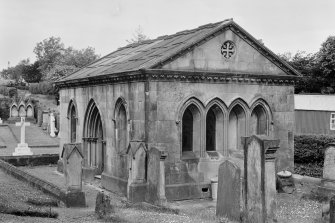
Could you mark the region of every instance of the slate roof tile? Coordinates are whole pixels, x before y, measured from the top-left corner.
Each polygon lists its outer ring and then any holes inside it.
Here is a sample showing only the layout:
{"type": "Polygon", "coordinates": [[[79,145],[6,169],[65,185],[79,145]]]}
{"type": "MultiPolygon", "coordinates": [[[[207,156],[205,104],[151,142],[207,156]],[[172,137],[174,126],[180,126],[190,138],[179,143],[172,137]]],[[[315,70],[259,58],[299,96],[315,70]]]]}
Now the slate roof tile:
{"type": "MultiPolygon", "coordinates": [[[[83,68],[59,80],[59,82],[103,75],[113,74],[135,70],[155,68],[157,64],[174,56],[184,50],[220,29],[225,25],[232,24],[239,26],[230,19],[220,22],[207,24],[191,30],[185,30],[172,35],[161,36],[152,40],[146,40],[139,43],[135,43],[122,47],[111,53],[103,57],[83,68]]],[[[273,54],[270,50],[266,49],[271,53],[273,54]]],[[[240,29],[245,32],[241,27],[240,29]]]]}

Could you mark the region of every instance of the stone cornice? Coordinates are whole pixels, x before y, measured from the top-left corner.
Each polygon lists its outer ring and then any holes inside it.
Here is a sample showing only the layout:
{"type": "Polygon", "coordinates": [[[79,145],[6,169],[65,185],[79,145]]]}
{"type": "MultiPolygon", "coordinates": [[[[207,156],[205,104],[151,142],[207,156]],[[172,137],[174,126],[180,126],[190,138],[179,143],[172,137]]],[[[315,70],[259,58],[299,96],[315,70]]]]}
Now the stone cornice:
{"type": "Polygon", "coordinates": [[[227,83],[250,84],[282,85],[294,85],[300,78],[296,76],[286,75],[282,76],[278,75],[268,75],[244,73],[220,72],[196,71],[179,71],[155,69],[135,71],[101,76],[70,81],[60,81],[55,83],[58,88],[69,88],[85,86],[102,85],[108,84],[132,82],[149,81],[169,81],[192,82],[219,83],[227,83]]]}
{"type": "Polygon", "coordinates": [[[286,75],[282,76],[278,75],[270,75],[254,74],[244,73],[222,72],[218,72],[196,71],[176,71],[155,69],[145,70],[147,78],[152,81],[179,81],[194,82],[229,83],[252,84],[260,84],[283,85],[294,85],[296,81],[298,81],[299,77],[286,75]]]}

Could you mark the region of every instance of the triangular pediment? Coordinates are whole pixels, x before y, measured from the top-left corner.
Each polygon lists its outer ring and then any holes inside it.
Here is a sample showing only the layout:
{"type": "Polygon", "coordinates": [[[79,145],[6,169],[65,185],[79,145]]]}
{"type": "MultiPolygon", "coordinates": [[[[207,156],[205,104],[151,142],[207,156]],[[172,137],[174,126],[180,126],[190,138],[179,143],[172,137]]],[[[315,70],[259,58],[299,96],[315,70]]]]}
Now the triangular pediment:
{"type": "Polygon", "coordinates": [[[273,53],[260,42],[244,31],[239,29],[237,25],[219,31],[206,38],[199,43],[194,44],[194,46],[189,48],[183,52],[181,52],[163,63],[160,67],[155,67],[160,69],[167,70],[198,71],[220,72],[239,73],[245,73],[263,75],[299,75],[299,73],[273,53]]]}

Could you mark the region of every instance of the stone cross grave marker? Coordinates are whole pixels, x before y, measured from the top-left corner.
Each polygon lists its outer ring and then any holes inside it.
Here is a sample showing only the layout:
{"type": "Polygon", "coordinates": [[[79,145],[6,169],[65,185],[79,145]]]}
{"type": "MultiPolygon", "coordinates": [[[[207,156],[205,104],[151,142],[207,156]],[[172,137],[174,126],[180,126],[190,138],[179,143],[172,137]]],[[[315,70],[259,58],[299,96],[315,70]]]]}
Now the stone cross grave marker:
{"type": "Polygon", "coordinates": [[[216,211],[216,215],[220,217],[226,216],[230,219],[240,221],[241,217],[241,193],[241,169],[231,160],[226,160],[220,164],[218,174],[218,190],[216,211]]]}
{"type": "Polygon", "coordinates": [[[17,122],[16,125],[21,127],[21,133],[20,140],[21,140],[17,147],[15,149],[15,153],[14,151],[13,156],[29,155],[33,155],[33,154],[30,148],[29,148],[27,143],[25,143],[25,128],[26,126],[30,126],[30,124],[29,122],[25,122],[25,118],[23,117],[21,117],[21,122],[17,122]]]}

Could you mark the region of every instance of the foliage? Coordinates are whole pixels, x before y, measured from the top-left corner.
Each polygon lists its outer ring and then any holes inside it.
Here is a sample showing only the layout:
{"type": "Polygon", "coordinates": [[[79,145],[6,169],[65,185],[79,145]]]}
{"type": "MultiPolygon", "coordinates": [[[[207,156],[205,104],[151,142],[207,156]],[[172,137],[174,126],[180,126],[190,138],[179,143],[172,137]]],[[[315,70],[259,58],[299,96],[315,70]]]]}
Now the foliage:
{"type": "Polygon", "coordinates": [[[99,56],[95,54],[95,49],[91,47],[87,47],[86,49],[77,50],[71,47],[67,47],[69,48],[65,49],[64,54],[62,60],[62,62],[64,65],[73,66],[77,68],[80,68],[85,66],[99,58],[99,56]]]}
{"type": "Polygon", "coordinates": [[[142,26],[138,26],[138,27],[133,34],[133,38],[132,38],[128,40],[125,40],[130,44],[135,43],[139,43],[141,42],[149,39],[149,37],[145,35],[142,28],[140,27],[142,26]]]}
{"type": "Polygon", "coordinates": [[[30,65],[26,65],[23,69],[22,76],[24,80],[28,83],[35,83],[40,81],[42,77],[42,74],[39,69],[40,65],[39,61],[37,61],[30,65]]]}
{"type": "Polygon", "coordinates": [[[61,37],[51,37],[47,39],[45,39],[41,42],[37,43],[36,47],[35,47],[33,52],[35,53],[38,61],[39,61],[40,65],[40,69],[43,74],[46,74],[57,62],[61,57],[64,51],[64,45],[61,41],[61,37]]]}
{"type": "Polygon", "coordinates": [[[0,94],[4,95],[5,96],[9,96],[11,98],[15,96],[17,96],[17,89],[14,87],[0,86],[0,94]]]}
{"type": "Polygon", "coordinates": [[[49,70],[47,74],[46,79],[51,81],[67,75],[72,73],[78,70],[79,68],[76,67],[71,65],[56,65],[51,69],[49,70]]]}
{"type": "Polygon", "coordinates": [[[279,56],[287,62],[294,68],[302,74],[302,77],[295,87],[295,93],[321,93],[321,89],[323,88],[324,84],[324,80],[319,76],[320,72],[318,68],[316,58],[316,54],[307,54],[307,53],[303,51],[299,51],[293,55],[291,53],[287,53],[280,55],[279,56]]]}
{"type": "Polygon", "coordinates": [[[9,98],[0,98],[0,116],[1,118],[6,120],[7,119],[8,119],[10,114],[9,113],[11,103],[11,99],[9,98]]]}
{"type": "Polygon", "coordinates": [[[33,94],[37,94],[52,95],[56,93],[56,91],[52,83],[51,82],[43,81],[45,82],[35,83],[31,83],[29,87],[29,91],[33,94]]]}
{"type": "Polygon", "coordinates": [[[295,163],[294,171],[296,175],[297,174],[313,177],[319,178],[322,177],[323,169],[323,163],[304,163],[306,164],[295,163]]]}
{"type": "Polygon", "coordinates": [[[22,81],[22,76],[23,70],[29,63],[29,59],[24,59],[26,60],[21,60],[17,65],[13,67],[9,67],[8,69],[3,69],[1,73],[2,77],[6,79],[11,79],[15,81],[15,83],[22,81]]]}
{"type": "Polygon", "coordinates": [[[34,50],[40,65],[39,68],[45,80],[53,80],[67,75],[92,62],[99,58],[99,56],[95,54],[95,49],[91,47],[87,47],[86,49],[77,50],[72,47],[65,48],[59,37],[51,37],[38,43],[34,50]]]}
{"type": "Polygon", "coordinates": [[[322,174],[322,170],[324,159],[324,150],[327,144],[335,141],[335,136],[329,135],[296,135],[294,139],[295,140],[294,145],[294,152],[295,172],[300,174],[305,175],[316,177],[320,177],[322,174]]]}
{"type": "Polygon", "coordinates": [[[335,86],[335,36],[331,36],[327,38],[327,39],[322,45],[317,55],[317,60],[322,77],[327,80],[331,82],[330,86],[334,88],[335,86]]]}

